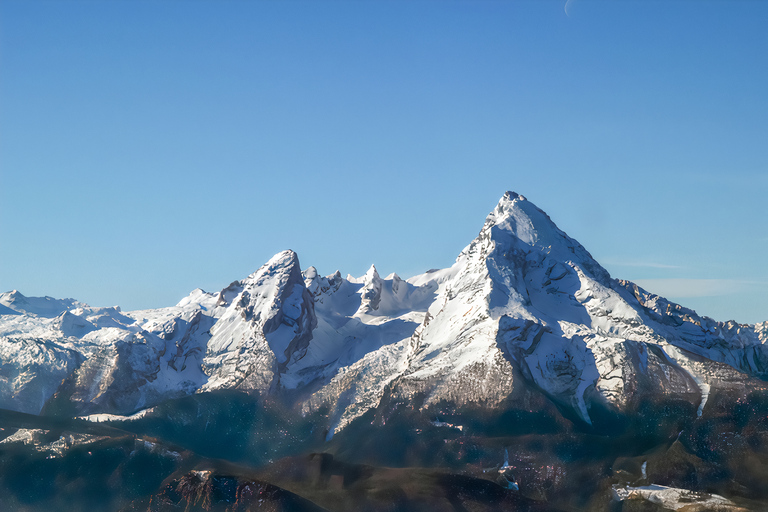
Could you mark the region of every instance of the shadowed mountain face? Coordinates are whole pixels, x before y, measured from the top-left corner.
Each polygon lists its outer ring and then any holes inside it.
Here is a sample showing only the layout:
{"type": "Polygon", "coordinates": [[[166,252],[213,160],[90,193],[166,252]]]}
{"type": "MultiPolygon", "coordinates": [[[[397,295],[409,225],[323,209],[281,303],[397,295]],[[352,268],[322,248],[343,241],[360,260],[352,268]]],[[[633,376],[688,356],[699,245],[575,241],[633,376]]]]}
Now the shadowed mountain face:
{"type": "Polygon", "coordinates": [[[373,265],[363,277],[320,276],[314,266],[303,270],[294,251],[281,252],[249,276],[214,294],[197,289],[173,307],[124,313],[118,308],[93,308],[76,300],[26,297],[17,291],[0,294],[0,408],[40,416],[6,415],[0,446],[5,487],[17,510],[50,508],[71,498],[58,487],[107,489],[92,502],[109,511],[123,506],[249,510],[257,497],[274,509],[385,510],[394,503],[398,510],[512,510],[630,510],[653,506],[752,507],[765,498],[751,475],[762,475],[768,324],[747,325],[711,320],[628,282],[613,279],[588,252],[524,197],[508,191],[486,219],[477,237],[459,254],[453,266],[403,280],[395,274],[382,278],[373,265]],[[106,482],[80,475],[81,451],[111,454],[105,473],[124,475],[141,449],[127,448],[149,439],[152,455],[173,453],[145,483],[134,485],[118,476],[106,482]],[[13,474],[13,461],[32,464],[26,474],[45,470],[53,480],[33,493],[13,474]]]}

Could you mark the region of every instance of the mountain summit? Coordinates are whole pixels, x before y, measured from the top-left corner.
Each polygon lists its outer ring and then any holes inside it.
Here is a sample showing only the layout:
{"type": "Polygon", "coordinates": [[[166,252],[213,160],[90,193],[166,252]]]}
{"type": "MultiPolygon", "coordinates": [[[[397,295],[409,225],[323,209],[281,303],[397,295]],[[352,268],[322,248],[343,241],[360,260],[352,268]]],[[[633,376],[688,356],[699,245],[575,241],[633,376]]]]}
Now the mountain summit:
{"type": "Polygon", "coordinates": [[[385,401],[425,409],[443,404],[497,408],[540,392],[576,421],[590,426],[597,416],[629,410],[648,396],[675,396],[696,406],[701,414],[712,391],[719,387],[739,388],[768,374],[768,323],[753,325],[716,322],[628,282],[613,279],[580,244],[557,227],[548,216],[522,195],[507,191],[487,217],[477,237],[459,254],[453,266],[403,280],[395,274],[382,279],[373,265],[361,278],[319,275],[314,266],[302,271],[294,251],[282,251],[251,275],[214,294],[197,289],[173,307],[124,313],[117,308],[94,308],[71,299],[28,298],[15,291],[0,295],[0,407],[30,413],[65,404],[77,414],[128,414],[172,398],[221,389],[236,389],[281,401],[305,414],[324,410],[330,437],[385,401]]]}

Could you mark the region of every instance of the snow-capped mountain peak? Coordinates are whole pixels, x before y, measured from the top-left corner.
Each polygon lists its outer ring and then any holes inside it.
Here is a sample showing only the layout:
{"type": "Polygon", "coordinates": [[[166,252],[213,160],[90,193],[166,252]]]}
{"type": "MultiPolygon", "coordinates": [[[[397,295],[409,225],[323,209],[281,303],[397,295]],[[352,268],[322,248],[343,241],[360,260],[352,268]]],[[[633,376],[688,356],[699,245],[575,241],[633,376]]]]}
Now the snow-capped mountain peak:
{"type": "Polygon", "coordinates": [[[532,205],[528,203],[525,197],[513,192],[507,191],[493,210],[488,214],[482,231],[490,230],[494,227],[503,230],[512,234],[523,242],[533,246],[538,240],[540,231],[548,231],[552,228],[542,221],[541,216],[536,214],[538,209],[533,206],[534,212],[530,212],[532,205]],[[530,213],[534,214],[532,219],[530,213]]]}
{"type": "Polygon", "coordinates": [[[507,257],[524,254],[534,258],[546,257],[562,264],[571,261],[588,269],[600,281],[610,281],[610,275],[597,263],[583,246],[557,227],[547,214],[521,195],[507,191],[494,209],[487,217],[477,241],[489,238],[493,239],[503,255],[507,257]]]}

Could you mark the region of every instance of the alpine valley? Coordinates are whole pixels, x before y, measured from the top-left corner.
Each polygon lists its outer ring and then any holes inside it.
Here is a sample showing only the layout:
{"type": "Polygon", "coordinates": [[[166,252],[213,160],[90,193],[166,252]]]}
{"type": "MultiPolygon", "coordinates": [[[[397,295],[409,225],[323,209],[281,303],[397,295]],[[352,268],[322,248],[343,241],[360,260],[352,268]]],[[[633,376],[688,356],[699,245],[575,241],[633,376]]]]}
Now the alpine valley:
{"type": "Polygon", "coordinates": [[[173,307],[125,312],[116,307],[92,307],[72,299],[27,297],[16,291],[0,294],[0,509],[7,511],[95,510],[486,511],[768,511],[768,322],[752,325],[716,321],[611,275],[524,196],[508,191],[452,266],[402,280],[396,273],[382,278],[373,265],[364,276],[320,275],[313,266],[302,268],[294,251],[280,252],[252,274],[213,294],[197,288],[173,307]]]}

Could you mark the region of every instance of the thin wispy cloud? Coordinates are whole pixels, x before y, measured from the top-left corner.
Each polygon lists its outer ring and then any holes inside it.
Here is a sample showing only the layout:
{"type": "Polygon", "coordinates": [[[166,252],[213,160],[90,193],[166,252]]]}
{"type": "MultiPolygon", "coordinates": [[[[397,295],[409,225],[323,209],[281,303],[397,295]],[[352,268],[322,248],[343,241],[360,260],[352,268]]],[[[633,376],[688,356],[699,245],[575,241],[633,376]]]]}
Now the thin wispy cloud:
{"type": "Polygon", "coordinates": [[[731,279],[697,279],[675,278],[666,278],[662,279],[638,279],[633,282],[650,292],[671,299],[699,297],[712,297],[739,294],[754,286],[766,287],[768,282],[731,279]]]}
{"type": "Polygon", "coordinates": [[[644,268],[667,269],[682,269],[682,266],[661,263],[650,261],[637,261],[615,260],[603,260],[604,264],[621,267],[644,268]]]}
{"type": "Polygon", "coordinates": [[[564,7],[565,14],[569,17],[570,17],[570,15],[568,11],[569,5],[570,4],[574,1],[572,0],[566,0],[564,7]]]}

